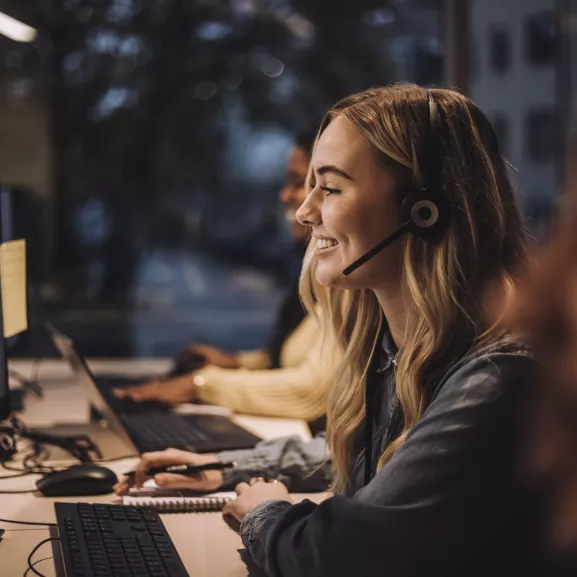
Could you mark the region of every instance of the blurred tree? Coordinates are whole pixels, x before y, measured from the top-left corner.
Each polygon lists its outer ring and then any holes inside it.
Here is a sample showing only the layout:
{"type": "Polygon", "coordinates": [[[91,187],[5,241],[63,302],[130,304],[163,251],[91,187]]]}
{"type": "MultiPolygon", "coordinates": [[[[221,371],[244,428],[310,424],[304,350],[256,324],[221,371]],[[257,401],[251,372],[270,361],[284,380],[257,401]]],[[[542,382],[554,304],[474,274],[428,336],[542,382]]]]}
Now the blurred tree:
{"type": "MultiPolygon", "coordinates": [[[[243,176],[235,165],[241,148],[245,159],[255,144],[254,131],[277,134],[294,132],[312,121],[319,121],[322,113],[343,95],[391,80],[386,49],[387,24],[395,18],[394,1],[360,0],[27,0],[26,7],[18,6],[41,31],[40,42],[49,47],[50,83],[55,145],[56,232],[56,269],[77,271],[91,254],[104,265],[97,300],[121,300],[127,296],[139,250],[165,242],[182,245],[187,224],[199,217],[203,246],[256,259],[264,241],[254,207],[275,201],[274,179],[243,176]]],[[[272,162],[279,147],[271,145],[255,149],[257,177],[272,162]]],[[[267,242],[274,242],[268,230],[267,242]]]]}

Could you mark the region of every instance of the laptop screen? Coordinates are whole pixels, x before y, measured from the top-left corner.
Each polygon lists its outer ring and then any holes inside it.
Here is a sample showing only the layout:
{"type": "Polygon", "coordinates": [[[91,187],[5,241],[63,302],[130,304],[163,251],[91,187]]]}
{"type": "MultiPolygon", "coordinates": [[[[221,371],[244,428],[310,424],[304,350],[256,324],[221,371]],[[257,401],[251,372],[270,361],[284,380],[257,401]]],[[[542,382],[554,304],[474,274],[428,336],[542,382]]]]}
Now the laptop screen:
{"type": "Polygon", "coordinates": [[[46,324],[47,329],[51,335],[52,341],[61,354],[64,360],[68,362],[80,384],[84,388],[87,399],[98,411],[102,417],[106,420],[113,431],[120,436],[134,448],[134,445],[128,436],[123,426],[115,413],[108,404],[100,392],[96,385],[94,376],[87,363],[86,359],[80,355],[76,349],[72,340],[66,335],[49,323],[46,324]]]}

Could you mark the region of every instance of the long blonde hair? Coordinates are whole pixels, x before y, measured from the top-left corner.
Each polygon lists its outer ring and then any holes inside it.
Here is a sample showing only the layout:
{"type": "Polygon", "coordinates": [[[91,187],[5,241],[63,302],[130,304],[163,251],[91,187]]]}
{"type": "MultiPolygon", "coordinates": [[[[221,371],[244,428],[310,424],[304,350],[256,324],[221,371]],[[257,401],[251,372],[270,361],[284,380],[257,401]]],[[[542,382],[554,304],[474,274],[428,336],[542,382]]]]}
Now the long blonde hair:
{"type": "MultiPolygon", "coordinates": [[[[430,91],[438,106],[440,119],[438,149],[434,153],[441,165],[440,189],[451,203],[451,220],[445,236],[439,243],[431,244],[412,235],[405,236],[402,242],[402,272],[413,306],[412,321],[397,357],[396,384],[399,405],[404,419],[403,430],[380,457],[379,469],[389,460],[421,417],[430,399],[435,382],[451,365],[475,346],[500,339],[501,329],[487,317],[484,295],[490,286],[504,293],[512,292],[517,282],[517,270],[526,260],[526,232],[504,160],[500,154],[495,134],[484,114],[466,97],[452,90],[435,89],[430,91]]],[[[302,300],[309,311],[318,303],[325,338],[336,341],[343,359],[335,372],[327,410],[327,440],[331,451],[335,476],[334,490],[344,491],[348,482],[356,439],[365,415],[365,378],[381,325],[385,321],[374,293],[369,290],[350,290],[322,287],[315,281],[314,237],[305,256],[300,286],[302,300]]],[[[319,136],[333,119],[342,114],[382,155],[383,161],[397,178],[399,193],[423,181],[419,161],[427,142],[429,109],[425,90],[415,85],[400,84],[366,91],[343,99],[327,113],[320,128],[319,136]]]]}

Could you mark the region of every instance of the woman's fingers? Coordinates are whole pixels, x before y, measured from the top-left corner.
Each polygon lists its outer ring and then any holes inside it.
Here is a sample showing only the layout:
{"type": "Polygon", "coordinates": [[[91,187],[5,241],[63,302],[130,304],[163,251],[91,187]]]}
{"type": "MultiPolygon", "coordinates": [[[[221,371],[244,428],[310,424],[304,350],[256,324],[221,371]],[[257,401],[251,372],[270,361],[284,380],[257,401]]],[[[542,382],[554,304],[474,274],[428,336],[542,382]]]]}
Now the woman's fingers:
{"type": "Polygon", "coordinates": [[[238,484],[235,488],[235,490],[238,496],[240,496],[247,491],[250,490],[250,485],[244,482],[238,484]]]}
{"type": "Polygon", "coordinates": [[[202,462],[202,458],[194,454],[189,452],[171,448],[163,451],[144,453],[141,458],[135,469],[135,486],[140,487],[150,476],[148,474],[149,470],[155,467],[164,467],[169,465],[182,464],[194,464],[197,462],[202,462]]]}

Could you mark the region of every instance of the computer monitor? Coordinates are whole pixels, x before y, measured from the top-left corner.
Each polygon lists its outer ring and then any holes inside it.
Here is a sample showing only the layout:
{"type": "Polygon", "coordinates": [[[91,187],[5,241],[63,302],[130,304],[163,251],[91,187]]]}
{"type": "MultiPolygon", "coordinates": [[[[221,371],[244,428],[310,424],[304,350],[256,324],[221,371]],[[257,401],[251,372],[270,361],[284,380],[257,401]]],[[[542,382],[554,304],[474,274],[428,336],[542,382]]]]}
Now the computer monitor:
{"type": "MultiPolygon", "coordinates": [[[[2,298],[0,290],[0,420],[4,420],[8,418],[11,412],[8,370],[7,347],[7,341],[3,336],[2,298]]],[[[0,189],[0,242],[6,242],[14,239],[13,215],[12,206],[12,194],[10,189],[2,186],[0,189]]]]}
{"type": "MultiPolygon", "coordinates": [[[[7,358],[6,341],[4,338],[0,338],[0,421],[7,419],[11,412],[11,407],[9,386],[8,369],[7,358]]],[[[1,295],[0,297],[0,329],[2,328],[3,324],[1,300],[1,295]]]]}

